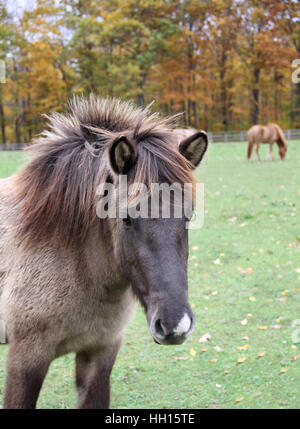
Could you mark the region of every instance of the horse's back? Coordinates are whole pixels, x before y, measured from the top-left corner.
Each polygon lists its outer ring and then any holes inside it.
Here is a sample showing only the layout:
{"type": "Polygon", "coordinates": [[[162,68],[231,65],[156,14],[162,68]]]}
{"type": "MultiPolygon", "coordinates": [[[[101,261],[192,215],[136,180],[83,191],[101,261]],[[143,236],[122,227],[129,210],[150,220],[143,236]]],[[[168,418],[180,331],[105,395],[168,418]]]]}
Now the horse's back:
{"type": "Polygon", "coordinates": [[[248,138],[248,142],[255,142],[260,141],[261,137],[263,134],[263,129],[264,127],[260,125],[254,125],[249,129],[247,134],[248,138]]]}
{"type": "Polygon", "coordinates": [[[251,127],[248,131],[247,136],[248,134],[248,142],[251,143],[272,143],[276,141],[278,133],[277,128],[281,129],[275,124],[269,124],[265,126],[261,125],[255,125],[251,127]]]}

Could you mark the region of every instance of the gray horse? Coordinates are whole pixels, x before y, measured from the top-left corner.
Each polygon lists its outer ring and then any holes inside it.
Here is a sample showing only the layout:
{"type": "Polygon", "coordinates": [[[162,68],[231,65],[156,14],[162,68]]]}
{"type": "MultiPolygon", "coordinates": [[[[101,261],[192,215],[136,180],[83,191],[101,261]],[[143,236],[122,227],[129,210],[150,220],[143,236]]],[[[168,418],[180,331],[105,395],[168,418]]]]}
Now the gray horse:
{"type": "Polygon", "coordinates": [[[34,408],[45,376],[52,360],[69,352],[76,352],[76,383],[78,394],[78,406],[82,408],[108,408],[110,395],[110,374],[124,335],[125,328],[131,317],[137,298],[144,308],[152,337],[159,344],[181,344],[193,330],[194,317],[188,302],[187,268],[188,248],[188,233],[184,216],[165,218],[160,213],[157,218],[134,218],[127,215],[100,219],[97,215],[97,206],[103,197],[97,193],[98,185],[109,183],[116,187],[122,175],[127,177],[128,184],[143,183],[194,184],[192,171],[200,162],[207,148],[207,138],[205,132],[197,132],[185,139],[178,145],[172,131],[170,119],[163,119],[127,102],[92,97],[73,99],[68,114],[52,114],[49,118],[50,127],[30,148],[31,159],[20,173],[0,182],[0,317],[5,326],[9,346],[4,408],[34,408]]]}

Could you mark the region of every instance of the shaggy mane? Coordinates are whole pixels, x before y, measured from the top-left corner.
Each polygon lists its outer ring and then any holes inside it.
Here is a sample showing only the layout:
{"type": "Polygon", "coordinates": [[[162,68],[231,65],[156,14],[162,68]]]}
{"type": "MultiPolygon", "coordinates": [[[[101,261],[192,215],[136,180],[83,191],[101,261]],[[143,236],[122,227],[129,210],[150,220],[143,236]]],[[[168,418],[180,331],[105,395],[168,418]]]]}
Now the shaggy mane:
{"type": "Polygon", "coordinates": [[[278,138],[277,142],[279,147],[280,146],[283,147],[286,151],[287,147],[287,145],[284,134],[280,127],[276,124],[272,123],[273,124],[269,124],[269,126],[273,126],[276,129],[278,138]]]}
{"type": "Polygon", "coordinates": [[[17,213],[15,226],[17,240],[23,245],[31,247],[44,241],[48,242],[56,236],[60,244],[68,245],[73,242],[82,243],[96,220],[96,188],[114,177],[108,160],[107,147],[112,140],[121,135],[126,135],[137,142],[138,160],[128,176],[128,184],[135,182],[144,183],[148,186],[152,183],[193,183],[193,177],[189,163],[178,151],[175,138],[172,132],[175,117],[161,119],[157,113],[151,114],[149,105],[142,110],[131,103],[113,99],[103,99],[92,95],[88,98],[74,97],[69,104],[70,111],[66,114],[54,113],[48,116],[49,128],[27,150],[31,156],[31,160],[15,178],[13,201],[17,213]]]}

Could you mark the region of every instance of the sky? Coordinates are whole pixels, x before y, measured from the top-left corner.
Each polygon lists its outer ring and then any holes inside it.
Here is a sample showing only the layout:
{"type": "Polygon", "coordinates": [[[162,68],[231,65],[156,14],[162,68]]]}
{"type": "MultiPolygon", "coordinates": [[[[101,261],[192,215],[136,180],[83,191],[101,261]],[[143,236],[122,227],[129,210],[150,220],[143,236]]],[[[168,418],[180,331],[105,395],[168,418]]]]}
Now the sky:
{"type": "Polygon", "coordinates": [[[16,17],[22,15],[23,10],[26,9],[30,10],[31,9],[35,7],[36,1],[34,0],[6,0],[7,8],[10,14],[11,14],[16,17]]]}

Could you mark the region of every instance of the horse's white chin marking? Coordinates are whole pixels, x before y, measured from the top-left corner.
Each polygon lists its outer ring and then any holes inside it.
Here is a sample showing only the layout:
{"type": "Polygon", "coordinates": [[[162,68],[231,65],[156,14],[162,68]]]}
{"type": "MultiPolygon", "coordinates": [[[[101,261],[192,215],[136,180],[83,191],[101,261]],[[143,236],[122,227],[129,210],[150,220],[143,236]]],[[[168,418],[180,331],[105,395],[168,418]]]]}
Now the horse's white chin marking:
{"type": "Polygon", "coordinates": [[[191,326],[191,319],[188,315],[186,312],[180,321],[177,326],[174,330],[174,334],[179,336],[184,334],[188,332],[191,326]]]}

